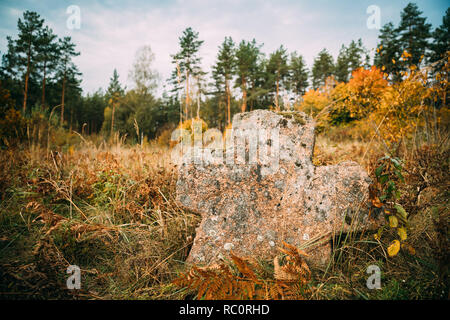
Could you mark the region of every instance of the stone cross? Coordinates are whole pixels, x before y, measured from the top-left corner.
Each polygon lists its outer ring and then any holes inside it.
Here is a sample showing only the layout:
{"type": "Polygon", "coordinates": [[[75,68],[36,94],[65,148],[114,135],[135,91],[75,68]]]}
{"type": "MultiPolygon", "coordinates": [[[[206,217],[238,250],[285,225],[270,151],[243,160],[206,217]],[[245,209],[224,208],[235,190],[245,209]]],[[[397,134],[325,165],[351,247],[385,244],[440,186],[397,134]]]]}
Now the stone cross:
{"type": "Polygon", "coordinates": [[[368,187],[371,181],[366,172],[356,162],[345,162],[335,165],[315,167],[312,161],[315,139],[315,122],[303,112],[274,112],[263,109],[250,112],[237,114],[233,118],[232,130],[228,133],[226,149],[204,147],[200,149],[189,149],[179,170],[175,199],[185,208],[202,215],[202,220],[198,228],[187,262],[207,265],[228,257],[230,251],[240,256],[264,259],[272,259],[279,253],[278,249],[282,241],[298,246],[309,254],[309,261],[314,264],[322,265],[329,261],[331,250],[331,240],[337,232],[362,229],[377,226],[381,217],[370,217],[368,203],[368,187]]]}

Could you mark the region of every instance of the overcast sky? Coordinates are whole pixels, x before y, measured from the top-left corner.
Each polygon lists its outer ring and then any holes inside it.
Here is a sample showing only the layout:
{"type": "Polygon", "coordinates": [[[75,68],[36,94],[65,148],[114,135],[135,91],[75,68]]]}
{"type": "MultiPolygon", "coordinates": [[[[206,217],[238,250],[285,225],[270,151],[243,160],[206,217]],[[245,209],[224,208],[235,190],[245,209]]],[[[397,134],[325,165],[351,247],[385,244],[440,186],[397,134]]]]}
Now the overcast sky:
{"type": "MultiPolygon", "coordinates": [[[[310,68],[314,58],[321,49],[326,48],[336,57],[342,44],[348,44],[351,40],[361,38],[368,49],[376,48],[378,30],[367,28],[368,6],[375,5],[380,8],[381,25],[391,21],[396,24],[400,21],[400,13],[409,1],[397,0],[341,0],[337,1],[311,0],[246,1],[232,0],[228,1],[196,0],[157,1],[149,0],[115,1],[100,1],[92,0],[84,1],[38,0],[18,1],[0,0],[0,52],[6,52],[6,35],[17,36],[17,21],[26,9],[38,12],[59,37],[71,36],[81,55],[74,60],[83,74],[82,87],[85,93],[94,91],[100,88],[106,88],[114,68],[118,70],[121,82],[131,87],[128,77],[128,73],[133,61],[136,50],[143,45],[150,45],[155,55],[155,68],[161,75],[162,80],[168,79],[173,67],[170,56],[178,51],[178,39],[184,29],[189,26],[199,33],[199,38],[205,41],[200,51],[204,70],[208,72],[215,60],[218,47],[226,36],[230,36],[236,41],[256,39],[258,43],[263,43],[262,51],[268,54],[283,44],[290,52],[295,50],[304,56],[310,68]],[[68,29],[67,22],[69,15],[66,11],[71,4],[80,8],[81,24],[79,29],[68,29]]],[[[448,0],[424,0],[416,2],[434,28],[440,25],[448,5],[448,0]]]]}

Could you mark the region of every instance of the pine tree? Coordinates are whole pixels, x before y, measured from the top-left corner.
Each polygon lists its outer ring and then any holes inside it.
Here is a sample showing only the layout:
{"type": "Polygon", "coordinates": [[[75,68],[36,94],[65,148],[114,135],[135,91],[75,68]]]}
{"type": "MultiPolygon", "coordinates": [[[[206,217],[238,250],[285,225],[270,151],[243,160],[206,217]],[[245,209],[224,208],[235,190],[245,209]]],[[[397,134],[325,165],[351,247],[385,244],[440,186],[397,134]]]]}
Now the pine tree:
{"type": "Polygon", "coordinates": [[[85,133],[91,134],[94,133],[98,133],[104,120],[104,110],[106,107],[106,103],[104,95],[101,90],[98,90],[92,94],[88,94],[82,98],[80,118],[79,119],[81,128],[79,128],[82,134],[85,133]]]}
{"type": "Polygon", "coordinates": [[[7,45],[7,49],[5,53],[2,57],[1,76],[2,84],[10,90],[11,95],[14,100],[16,105],[18,106],[19,102],[23,103],[23,82],[24,74],[26,70],[26,65],[20,65],[19,60],[18,54],[16,54],[16,50],[15,41],[9,36],[6,37],[7,45]]]}
{"type": "Polygon", "coordinates": [[[275,90],[275,95],[274,99],[276,111],[280,111],[279,100],[279,92],[282,86],[284,86],[289,74],[288,61],[287,53],[285,48],[281,45],[276,51],[271,54],[268,63],[267,68],[267,72],[269,77],[270,87],[275,90]]]}
{"type": "Polygon", "coordinates": [[[120,100],[124,95],[124,91],[125,91],[122,87],[119,80],[119,75],[116,69],[114,69],[113,74],[114,75],[110,78],[110,82],[107,90],[107,94],[108,104],[112,106],[111,120],[111,124],[110,133],[112,137],[114,130],[114,120],[116,108],[120,101],[120,100]]]}
{"type": "Polygon", "coordinates": [[[342,45],[341,49],[337,58],[336,65],[335,73],[337,81],[346,82],[350,79],[352,72],[360,67],[368,64],[368,55],[367,51],[364,47],[361,39],[356,42],[352,40],[348,47],[342,45]]]}
{"type": "Polygon", "coordinates": [[[55,41],[57,37],[50,28],[47,26],[42,29],[39,38],[37,42],[37,48],[38,52],[37,57],[37,68],[41,72],[42,80],[41,107],[44,108],[45,104],[46,83],[47,81],[48,75],[55,71],[58,63],[59,56],[59,52],[58,43],[55,41]]]}
{"type": "Polygon", "coordinates": [[[251,42],[242,40],[236,50],[236,73],[237,77],[235,86],[240,88],[242,93],[242,99],[241,112],[246,112],[248,100],[253,104],[257,96],[257,85],[256,83],[258,79],[260,71],[259,65],[259,61],[262,55],[260,49],[262,45],[258,45],[254,38],[251,42]],[[248,94],[250,92],[253,94],[250,100],[248,94]]]}
{"type": "Polygon", "coordinates": [[[227,124],[230,125],[231,123],[231,88],[230,83],[236,68],[235,45],[231,37],[225,37],[225,40],[219,48],[219,50],[216,63],[213,67],[212,75],[215,82],[215,86],[219,95],[223,92],[225,94],[227,103],[227,124]]]}
{"type": "Polygon", "coordinates": [[[325,84],[325,80],[334,73],[335,68],[333,58],[326,49],[323,49],[318,55],[315,59],[312,70],[312,85],[314,89],[316,89],[325,84]]]}
{"type": "Polygon", "coordinates": [[[440,60],[444,58],[447,51],[450,51],[450,8],[448,8],[445,15],[442,20],[442,24],[433,32],[433,41],[431,45],[430,61],[433,62],[440,60]]]}
{"type": "Polygon", "coordinates": [[[180,51],[174,55],[172,55],[172,62],[176,67],[171,76],[170,81],[174,87],[173,91],[178,92],[182,89],[181,84],[183,81],[185,84],[185,119],[189,118],[190,106],[190,91],[191,79],[201,77],[204,73],[200,67],[201,59],[198,55],[199,50],[204,41],[202,40],[198,40],[199,33],[195,31],[190,27],[183,31],[183,33],[179,40],[180,51]]]}
{"type": "Polygon", "coordinates": [[[392,22],[389,22],[382,27],[380,31],[379,40],[377,50],[375,54],[374,61],[375,66],[381,69],[395,80],[399,80],[401,77],[400,73],[401,69],[401,65],[400,58],[402,54],[401,48],[397,40],[399,36],[398,31],[394,26],[392,22]]]}
{"type": "Polygon", "coordinates": [[[76,66],[72,61],[72,58],[79,55],[80,53],[75,51],[75,44],[71,42],[71,37],[64,37],[63,39],[59,39],[58,44],[59,58],[59,62],[57,68],[57,77],[61,83],[61,111],[60,122],[62,126],[64,122],[65,96],[66,92],[66,87],[69,78],[72,82],[76,81],[76,77],[81,75],[76,66]]]}
{"type": "Polygon", "coordinates": [[[291,53],[289,68],[289,82],[291,91],[298,96],[302,96],[306,91],[307,86],[308,88],[308,70],[306,64],[302,55],[297,55],[297,52],[293,51],[295,52],[291,53]]]}
{"type": "Polygon", "coordinates": [[[349,70],[347,54],[347,49],[345,45],[343,44],[339,52],[338,56],[336,60],[335,71],[334,71],[336,78],[337,81],[343,82],[347,82],[349,77],[349,70]]]}
{"type": "Polygon", "coordinates": [[[406,51],[412,56],[404,62],[406,67],[409,67],[413,65],[419,67],[429,48],[429,39],[431,36],[431,24],[426,23],[426,17],[421,17],[422,13],[419,9],[417,5],[413,3],[409,3],[403,10],[401,14],[401,20],[398,29],[399,37],[399,41],[402,51],[406,51]]]}
{"type": "Polygon", "coordinates": [[[23,114],[26,113],[29,88],[29,82],[31,73],[33,72],[35,67],[38,53],[37,46],[42,30],[44,19],[41,19],[38,13],[30,11],[25,11],[23,14],[23,20],[19,18],[18,23],[19,34],[18,35],[18,39],[15,41],[8,37],[8,48],[12,50],[9,53],[9,67],[12,72],[16,71],[20,74],[23,74],[23,102],[22,106],[23,114]]]}

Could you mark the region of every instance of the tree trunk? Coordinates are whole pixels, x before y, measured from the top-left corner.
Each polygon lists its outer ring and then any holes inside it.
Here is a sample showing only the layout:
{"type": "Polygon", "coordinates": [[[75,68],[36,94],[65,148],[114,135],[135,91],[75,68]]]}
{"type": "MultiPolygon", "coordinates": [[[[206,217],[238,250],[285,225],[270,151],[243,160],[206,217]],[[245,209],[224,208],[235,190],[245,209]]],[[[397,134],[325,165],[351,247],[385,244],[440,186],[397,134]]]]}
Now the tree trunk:
{"type": "MultiPolygon", "coordinates": [[[[253,111],[255,103],[255,99],[252,99],[250,102],[250,111],[253,111]]],[[[250,92],[254,92],[256,84],[255,85],[255,81],[252,82],[252,87],[250,88],[249,89],[250,92]]]]}
{"type": "Polygon", "coordinates": [[[247,97],[246,80],[244,76],[242,79],[242,86],[243,96],[242,101],[241,112],[245,112],[246,111],[247,97]]]}
{"type": "Polygon", "coordinates": [[[31,57],[31,43],[28,44],[27,64],[27,69],[25,77],[24,97],[23,104],[23,115],[25,115],[26,111],[27,104],[28,90],[28,84],[30,71],[31,57]]]}
{"type": "Polygon", "coordinates": [[[443,82],[445,83],[445,89],[443,91],[443,104],[442,106],[444,111],[446,107],[446,100],[448,88],[448,81],[443,82]]]}
{"type": "Polygon", "coordinates": [[[70,119],[69,132],[72,132],[72,126],[73,112],[72,108],[71,107],[70,114],[70,119]]]}
{"type": "Polygon", "coordinates": [[[62,86],[62,90],[61,107],[61,114],[60,125],[63,126],[64,120],[64,114],[65,92],[66,74],[64,74],[62,86]]]}
{"type": "Polygon", "coordinates": [[[227,78],[226,82],[226,86],[227,102],[227,109],[228,123],[228,127],[231,123],[231,97],[229,85],[229,81],[227,78]]]}
{"type": "Polygon", "coordinates": [[[115,107],[116,103],[114,102],[113,101],[113,106],[111,118],[111,131],[110,135],[111,137],[113,136],[114,126],[114,121],[115,107]]]}
{"type": "Polygon", "coordinates": [[[279,79],[277,79],[276,82],[276,90],[275,103],[276,111],[280,111],[279,106],[278,98],[279,92],[279,79]]]}
{"type": "Polygon", "coordinates": [[[43,75],[42,90],[41,106],[41,110],[44,110],[45,98],[46,79],[46,61],[44,61],[43,75]]]}
{"type": "Polygon", "coordinates": [[[200,119],[199,112],[200,114],[200,92],[198,92],[197,95],[197,114],[196,118],[199,119],[200,119]]]}
{"type": "Polygon", "coordinates": [[[189,73],[187,69],[186,70],[186,90],[185,107],[185,113],[186,121],[189,117],[188,113],[189,97],[189,73]]]}
{"type": "Polygon", "coordinates": [[[29,75],[27,70],[27,73],[25,77],[25,85],[24,92],[23,109],[23,115],[25,115],[26,111],[27,99],[28,83],[29,75]]]}

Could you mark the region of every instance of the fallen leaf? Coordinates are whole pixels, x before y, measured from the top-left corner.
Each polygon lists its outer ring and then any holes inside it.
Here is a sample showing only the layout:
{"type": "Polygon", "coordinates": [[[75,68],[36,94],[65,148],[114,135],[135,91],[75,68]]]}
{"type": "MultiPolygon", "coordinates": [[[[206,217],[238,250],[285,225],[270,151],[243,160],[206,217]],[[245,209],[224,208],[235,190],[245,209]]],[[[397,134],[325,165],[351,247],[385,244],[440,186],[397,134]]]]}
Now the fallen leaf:
{"type": "Polygon", "coordinates": [[[405,228],[403,227],[399,227],[397,231],[399,236],[401,240],[401,241],[405,241],[407,238],[407,233],[405,228]]]}
{"type": "Polygon", "coordinates": [[[398,221],[397,217],[391,215],[390,217],[389,215],[389,224],[391,228],[396,228],[398,225],[398,221]]]}
{"type": "Polygon", "coordinates": [[[388,254],[391,258],[392,257],[396,255],[397,255],[400,249],[400,241],[396,240],[395,239],[387,249],[388,254]]]}

